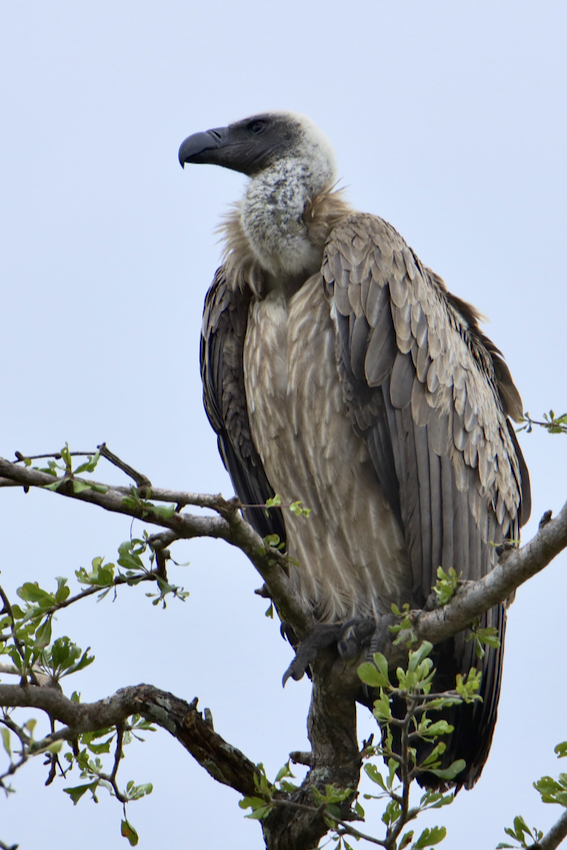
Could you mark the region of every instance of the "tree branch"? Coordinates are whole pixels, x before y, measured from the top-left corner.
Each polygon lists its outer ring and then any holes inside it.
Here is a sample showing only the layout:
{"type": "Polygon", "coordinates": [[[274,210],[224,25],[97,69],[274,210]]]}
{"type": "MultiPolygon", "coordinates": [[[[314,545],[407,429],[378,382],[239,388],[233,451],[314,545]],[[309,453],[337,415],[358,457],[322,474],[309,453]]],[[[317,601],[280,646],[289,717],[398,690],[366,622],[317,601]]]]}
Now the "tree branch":
{"type": "MultiPolygon", "coordinates": [[[[239,503],[236,499],[226,500],[221,495],[207,495],[149,487],[144,490],[145,501],[132,499],[132,488],[111,486],[85,479],[64,477],[56,480],[52,475],[0,459],[0,478],[29,487],[44,488],[59,481],[57,494],[98,505],[108,511],[121,513],[168,530],[151,538],[152,545],[161,548],[176,540],[203,537],[222,539],[244,552],[262,577],[282,619],[289,623],[300,640],[313,629],[316,620],[291,586],[286,570],[286,557],[273,547],[266,549],[265,543],[239,513],[239,503]],[[218,513],[217,517],[201,516],[179,511],[180,507],[188,505],[212,509],[218,513]],[[177,510],[170,516],[165,516],[147,500],[177,504],[177,510]],[[97,488],[74,491],[73,481],[97,488]]],[[[411,611],[410,618],[413,630],[418,640],[427,640],[435,644],[463,630],[485,611],[510,597],[518,587],[547,566],[567,545],[567,503],[555,520],[546,514],[535,537],[520,549],[503,551],[498,565],[480,581],[460,584],[454,597],[445,605],[432,611],[411,611]]],[[[380,648],[392,664],[401,663],[407,653],[401,641],[397,646],[385,646],[380,648]]],[[[356,671],[352,668],[352,678],[356,679],[356,671]]]]}
{"type": "Polygon", "coordinates": [[[434,644],[464,629],[479,616],[494,605],[509,598],[517,588],[542,570],[562,551],[567,547],[567,502],[555,520],[546,514],[535,537],[519,549],[506,550],[501,553],[499,564],[480,581],[463,583],[458,589],[454,597],[444,606],[431,611],[411,612],[412,627],[419,640],[427,640],[434,644]]]}
{"type": "Polygon", "coordinates": [[[241,751],[231,745],[215,732],[197,709],[197,698],[188,703],[170,693],[145,684],[120,689],[112,696],[94,703],[76,703],[70,700],[58,689],[51,687],[43,687],[0,684],[0,704],[6,707],[32,707],[42,710],[66,726],[32,746],[32,753],[43,749],[56,740],[70,740],[83,733],[121,725],[132,715],[139,714],[149,721],[167,730],[196,760],[215,779],[221,783],[229,786],[245,796],[255,794],[255,777],[259,777],[258,768],[241,751]]]}
{"type": "Polygon", "coordinates": [[[556,822],[545,835],[533,848],[533,850],[555,850],[567,836],[567,810],[556,822]]]}
{"type": "MultiPolygon", "coordinates": [[[[302,639],[312,629],[315,621],[311,612],[292,588],[286,570],[287,558],[272,546],[267,549],[262,539],[239,513],[239,502],[235,499],[227,501],[221,496],[204,495],[153,488],[144,488],[144,500],[133,498],[133,488],[112,486],[81,478],[56,478],[49,474],[0,459],[0,477],[27,487],[43,489],[59,482],[56,492],[60,495],[96,505],[108,511],[120,513],[169,530],[168,544],[177,539],[192,539],[196,537],[207,537],[224,540],[239,549],[247,556],[261,576],[282,619],[291,623],[296,634],[302,639]],[[215,510],[220,516],[200,516],[176,510],[168,517],[148,501],[152,499],[182,506],[191,505],[215,510]],[[75,483],[87,485],[88,489],[74,488],[75,483]]],[[[159,545],[163,548],[162,535],[159,535],[159,545]]]]}

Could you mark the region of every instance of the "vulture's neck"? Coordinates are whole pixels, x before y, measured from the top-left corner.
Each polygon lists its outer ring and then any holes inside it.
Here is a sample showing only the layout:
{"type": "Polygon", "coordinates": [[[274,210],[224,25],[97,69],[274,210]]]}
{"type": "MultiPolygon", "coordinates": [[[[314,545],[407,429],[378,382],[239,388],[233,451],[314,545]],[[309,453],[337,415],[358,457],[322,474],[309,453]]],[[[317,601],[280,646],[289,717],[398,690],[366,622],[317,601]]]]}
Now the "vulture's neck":
{"type": "Polygon", "coordinates": [[[264,272],[272,279],[307,278],[321,267],[323,245],[312,241],[305,217],[306,210],[321,193],[329,191],[333,175],[331,164],[321,155],[311,159],[305,158],[282,159],[251,179],[241,206],[241,224],[251,251],[264,272]]]}

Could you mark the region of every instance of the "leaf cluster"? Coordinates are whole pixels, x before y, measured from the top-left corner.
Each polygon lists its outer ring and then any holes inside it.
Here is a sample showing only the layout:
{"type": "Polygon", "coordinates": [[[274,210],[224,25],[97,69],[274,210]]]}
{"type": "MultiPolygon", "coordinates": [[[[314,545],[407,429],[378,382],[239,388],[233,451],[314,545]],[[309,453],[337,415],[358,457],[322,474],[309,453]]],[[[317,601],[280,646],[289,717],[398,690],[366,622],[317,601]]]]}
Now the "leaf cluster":
{"type": "Polygon", "coordinates": [[[552,409],[547,413],[543,413],[544,418],[543,421],[538,421],[531,418],[529,413],[525,412],[523,419],[523,425],[516,430],[520,431],[525,430],[528,434],[533,431],[534,426],[538,426],[543,428],[550,434],[554,434],[567,433],[567,413],[557,416],[552,409]]]}
{"type": "MultiPolygon", "coordinates": [[[[18,602],[11,602],[0,586],[0,655],[6,656],[13,666],[4,666],[3,672],[18,675],[22,684],[60,688],[60,680],[81,671],[95,661],[88,648],[84,651],[65,635],[52,640],[52,629],[55,616],[65,608],[95,594],[100,602],[111,591],[124,584],[133,586],[147,579],[156,582],[160,592],[148,594],[154,606],[161,601],[165,607],[165,598],[169,593],[183,601],[188,594],[184,590],[168,583],[164,571],[161,575],[146,565],[143,558],[149,547],[148,539],[130,539],[119,546],[117,563],[106,563],[102,557],[93,558],[90,569],[80,568],[74,573],[82,590],[72,597],[67,578],[57,577],[55,590],[50,591],[33,582],[26,582],[17,590],[18,602]]],[[[8,769],[0,777],[0,787],[8,792],[12,789],[4,781],[23,766],[30,757],[42,754],[49,769],[48,784],[58,775],[65,778],[75,766],[80,772],[81,784],[64,789],[76,805],[87,792],[96,803],[98,790],[104,787],[123,804],[124,812],[120,833],[134,846],[138,842],[138,834],[126,817],[125,805],[152,792],[151,783],[137,784],[131,779],[121,790],[117,783],[118,768],[123,756],[123,748],[135,738],[142,741],[138,733],[155,728],[138,714],[119,727],[78,734],[51,721],[51,733],[38,741],[34,737],[37,720],[31,719],[20,725],[14,719],[14,711],[4,709],[0,715],[0,727],[3,747],[9,759],[8,769]],[[112,746],[114,751],[111,769],[105,768],[103,759],[110,756],[112,746]],[[19,742],[14,746],[13,735],[19,742]]],[[[74,692],[71,698],[74,702],[81,702],[78,693],[74,692]]],[[[150,551],[150,566],[156,556],[150,551]]]]}
{"type": "Polygon", "coordinates": [[[248,796],[239,801],[240,808],[245,809],[250,808],[251,812],[246,815],[247,818],[261,820],[267,817],[278,803],[285,797],[298,791],[300,787],[288,780],[295,778],[291,770],[289,761],[280,768],[273,783],[268,780],[263,764],[259,763],[256,767],[257,771],[254,780],[256,795],[248,796]]]}
{"type": "MultiPolygon", "coordinates": [[[[44,489],[55,491],[61,486],[62,480],[68,482],[72,489],[74,494],[77,495],[86,490],[92,490],[99,493],[106,493],[108,489],[105,485],[101,485],[96,483],[76,480],[76,476],[83,473],[92,473],[95,469],[100,458],[99,451],[87,456],[87,460],[73,470],[72,454],[67,441],[58,456],[64,463],[59,465],[54,458],[47,459],[47,466],[41,467],[34,466],[33,469],[49,474],[58,479],[53,484],[45,485],[44,489]],[[61,471],[62,479],[58,476],[61,471]]],[[[29,458],[21,456],[20,458],[26,466],[30,467],[33,461],[29,458]]]]}
{"type": "Polygon", "coordinates": [[[380,789],[378,795],[364,795],[368,799],[387,799],[387,804],[382,819],[386,827],[384,846],[396,850],[408,847],[423,848],[435,845],[445,837],[446,831],[443,826],[423,831],[415,842],[413,830],[402,834],[404,826],[426,809],[439,808],[452,803],[455,794],[429,790],[423,793],[417,805],[410,808],[410,785],[422,773],[430,773],[447,782],[453,781],[466,766],[464,760],[457,760],[443,769],[441,758],[446,748],[442,738],[453,731],[453,727],[444,719],[434,719],[430,715],[447,707],[479,699],[480,676],[474,668],[464,677],[458,676],[454,690],[442,693],[431,693],[436,670],[430,657],[433,645],[424,641],[417,649],[409,651],[407,669],[397,667],[394,681],[385,656],[376,652],[372,660],[359,665],[358,674],[364,684],[375,692],[373,712],[382,729],[381,745],[364,748],[365,760],[380,755],[388,765],[386,774],[373,762],[366,762],[364,769],[369,779],[380,789]],[[418,741],[430,743],[426,756],[418,759],[418,741]],[[405,713],[392,711],[394,700],[405,705],[405,713]]]}
{"type": "Polygon", "coordinates": [[[301,500],[297,500],[287,505],[282,505],[281,495],[275,493],[275,496],[266,500],[265,506],[267,516],[268,514],[268,509],[275,507],[287,508],[296,516],[310,517],[311,509],[303,506],[301,500]]]}

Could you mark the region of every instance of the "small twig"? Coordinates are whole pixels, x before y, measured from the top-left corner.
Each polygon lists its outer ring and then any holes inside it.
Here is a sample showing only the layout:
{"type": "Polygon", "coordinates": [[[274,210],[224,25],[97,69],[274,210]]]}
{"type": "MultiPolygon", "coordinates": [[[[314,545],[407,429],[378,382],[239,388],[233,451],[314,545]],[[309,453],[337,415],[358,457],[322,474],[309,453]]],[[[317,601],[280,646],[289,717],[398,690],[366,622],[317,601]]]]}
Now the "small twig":
{"type": "Polygon", "coordinates": [[[28,759],[27,747],[32,739],[26,734],[22,728],[15,723],[5,713],[0,718],[0,722],[14,733],[18,738],[22,747],[20,759],[15,763],[10,755],[10,764],[8,769],[4,773],[0,775],[0,787],[7,791],[4,785],[4,779],[15,774],[25,763],[28,759]]]}
{"type": "MultiPolygon", "coordinates": [[[[47,758],[50,765],[48,776],[45,782],[45,785],[48,786],[52,784],[56,777],[56,773],[58,762],[58,757],[56,753],[47,753],[47,758]]],[[[50,722],[51,734],[55,733],[55,720],[51,717],[49,717],[50,722]]]]}
{"type": "Polygon", "coordinates": [[[23,747],[29,746],[32,739],[21,727],[4,714],[0,719],[0,722],[12,731],[18,738],[23,747]]]}
{"type": "MultiPolygon", "coordinates": [[[[85,598],[98,594],[125,584],[136,584],[146,581],[155,581],[159,578],[165,577],[160,570],[156,569],[134,576],[128,577],[124,575],[119,575],[106,585],[94,585],[50,607],[39,610],[37,614],[38,619],[49,616],[85,598]]],[[[4,642],[13,639],[22,655],[21,645],[15,635],[15,622],[12,617],[12,630],[0,636],[0,641],[4,642]]],[[[33,684],[40,686],[43,682],[37,677],[42,675],[32,667],[28,671],[30,675],[34,677],[33,684]]],[[[9,673],[19,673],[17,668],[6,665],[0,665],[0,672],[9,673]]],[[[5,598],[4,592],[0,585],[0,596],[5,598]]]]}
{"type": "Polygon", "coordinates": [[[97,446],[100,455],[106,459],[134,480],[139,487],[151,488],[152,484],[149,478],[143,474],[138,472],[132,467],[124,462],[116,455],[107,448],[106,443],[103,443],[97,446]]]}
{"type": "MultiPolygon", "coordinates": [[[[37,455],[26,455],[18,451],[15,451],[15,455],[17,459],[16,463],[20,462],[24,462],[27,460],[38,460],[51,458],[57,460],[63,458],[61,452],[56,452],[37,455]]],[[[94,451],[88,451],[84,452],[78,451],[70,451],[69,456],[92,457],[97,453],[94,451]]]]}
{"type": "Polygon", "coordinates": [[[156,555],[157,569],[155,574],[166,581],[167,581],[167,576],[166,563],[171,557],[169,550],[160,548],[155,548],[154,550],[156,555]]]}

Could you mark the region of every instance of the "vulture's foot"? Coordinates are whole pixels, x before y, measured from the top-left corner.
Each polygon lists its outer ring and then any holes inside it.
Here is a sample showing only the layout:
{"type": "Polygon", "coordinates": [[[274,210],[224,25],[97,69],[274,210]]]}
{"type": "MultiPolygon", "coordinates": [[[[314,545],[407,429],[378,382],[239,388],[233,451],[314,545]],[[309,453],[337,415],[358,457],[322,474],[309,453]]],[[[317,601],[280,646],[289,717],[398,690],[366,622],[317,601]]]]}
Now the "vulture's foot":
{"type": "Polygon", "coordinates": [[[296,656],[286,671],[283,677],[283,686],[291,678],[297,681],[301,679],[309,666],[316,660],[319,650],[335,645],[341,658],[348,660],[355,658],[359,655],[363,647],[375,630],[375,620],[364,618],[350,620],[345,623],[327,624],[319,624],[313,630],[296,648],[296,656]]]}
{"type": "Polygon", "coordinates": [[[392,633],[389,628],[399,622],[399,619],[392,614],[386,614],[381,616],[373,622],[373,633],[370,641],[369,660],[372,660],[374,653],[379,652],[388,657],[388,651],[391,645],[392,639],[392,633]]]}
{"type": "Polygon", "coordinates": [[[355,618],[343,624],[341,637],[337,644],[337,648],[340,656],[345,660],[351,660],[357,658],[360,654],[364,645],[367,644],[371,636],[375,632],[376,626],[375,618],[355,618]]]}

